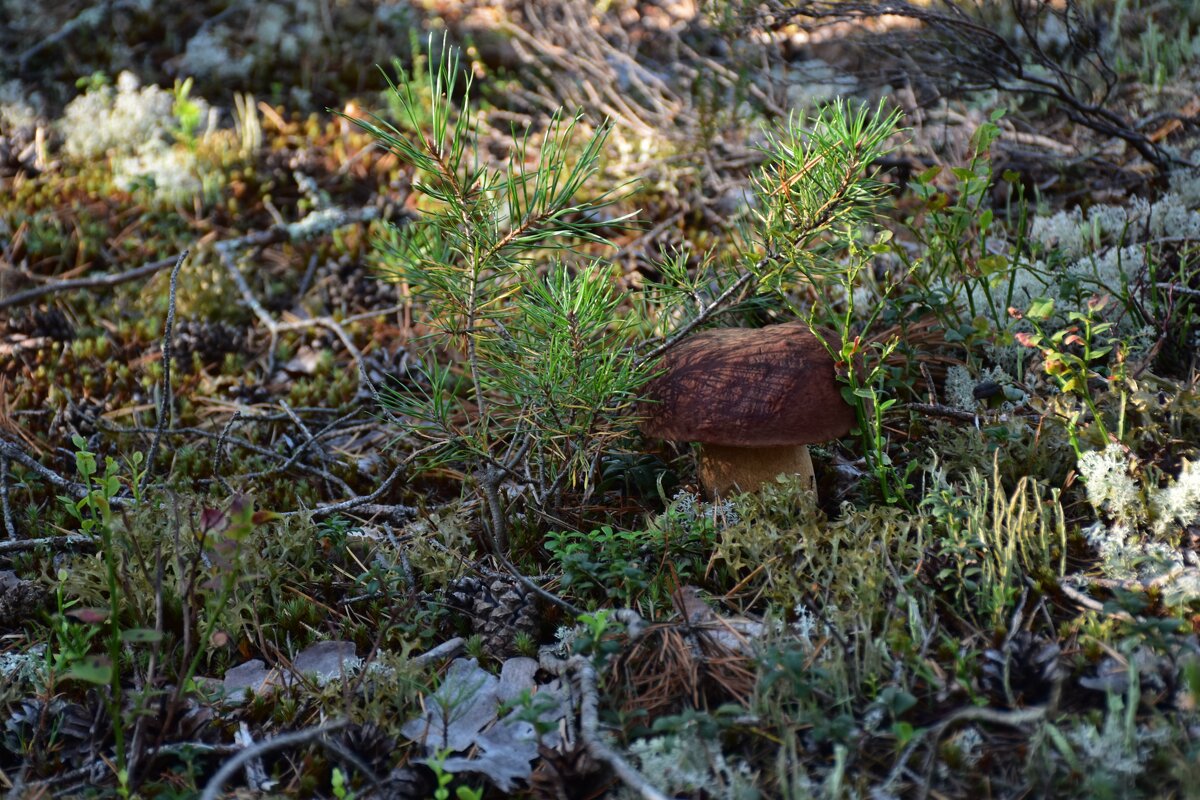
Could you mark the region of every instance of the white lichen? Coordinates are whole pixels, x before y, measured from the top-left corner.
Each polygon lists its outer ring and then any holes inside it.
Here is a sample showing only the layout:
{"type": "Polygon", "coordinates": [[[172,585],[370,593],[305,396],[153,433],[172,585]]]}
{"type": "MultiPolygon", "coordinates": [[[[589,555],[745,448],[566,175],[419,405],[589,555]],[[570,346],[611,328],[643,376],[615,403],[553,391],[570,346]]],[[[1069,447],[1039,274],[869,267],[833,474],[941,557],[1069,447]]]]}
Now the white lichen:
{"type": "MultiPolygon", "coordinates": [[[[718,742],[709,741],[690,731],[684,733],[637,740],[630,744],[629,751],[639,762],[641,771],[651,785],[671,795],[685,794],[692,795],[702,790],[709,795],[739,800],[757,797],[758,793],[754,786],[756,775],[749,765],[741,761],[730,763],[721,750],[718,742]]],[[[632,796],[626,789],[621,797],[632,796]]]]}
{"type": "Polygon", "coordinates": [[[0,133],[23,127],[32,127],[38,122],[39,110],[43,102],[40,93],[30,92],[18,79],[0,83],[0,133]]]}
{"type": "Polygon", "coordinates": [[[1172,545],[1171,541],[1184,527],[1200,523],[1200,469],[1186,461],[1178,477],[1161,486],[1145,486],[1122,448],[1114,444],[1104,450],[1085,453],[1079,460],[1078,469],[1086,484],[1089,501],[1099,513],[1109,516],[1112,522],[1100,519],[1083,531],[1085,538],[1098,554],[1104,575],[1119,580],[1133,580],[1158,585],[1168,606],[1188,603],[1200,597],[1200,557],[1172,545]]]}
{"type": "Polygon", "coordinates": [[[975,381],[968,369],[961,365],[954,365],[948,368],[944,388],[945,399],[948,405],[961,410],[974,411],[977,405],[977,401],[973,393],[975,381]]]}
{"type": "Polygon", "coordinates": [[[119,75],[116,87],[104,86],[93,88],[78,96],[67,105],[60,124],[65,138],[64,149],[68,155],[82,159],[105,155],[114,152],[131,154],[146,142],[163,139],[174,124],[172,113],[174,98],[172,94],[156,86],[141,87],[138,78],[127,70],[119,75]]]}
{"type": "Polygon", "coordinates": [[[130,156],[118,158],[113,167],[114,182],[118,188],[126,191],[147,190],[156,201],[166,204],[173,204],[189,200],[201,191],[202,186],[198,174],[195,154],[185,148],[171,147],[161,143],[152,143],[130,156]]]}
{"type": "Polygon", "coordinates": [[[1133,522],[1142,516],[1142,497],[1137,483],[1131,473],[1129,458],[1119,445],[1111,444],[1102,451],[1091,451],[1083,454],[1078,461],[1078,469],[1085,482],[1089,502],[1099,511],[1103,511],[1120,521],[1133,522]]]}
{"type": "Polygon", "coordinates": [[[1151,496],[1151,509],[1153,513],[1155,534],[1166,535],[1173,526],[1186,526],[1200,524],[1200,467],[1193,463],[1185,461],[1178,477],[1167,486],[1157,490],[1151,496]]]}

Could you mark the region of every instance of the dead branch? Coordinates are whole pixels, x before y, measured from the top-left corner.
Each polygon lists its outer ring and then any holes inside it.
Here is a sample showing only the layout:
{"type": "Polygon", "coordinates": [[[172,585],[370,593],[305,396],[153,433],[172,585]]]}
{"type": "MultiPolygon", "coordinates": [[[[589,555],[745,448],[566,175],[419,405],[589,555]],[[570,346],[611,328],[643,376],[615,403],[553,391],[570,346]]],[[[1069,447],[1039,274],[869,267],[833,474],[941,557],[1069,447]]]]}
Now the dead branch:
{"type": "Polygon", "coordinates": [[[940,78],[943,92],[959,94],[988,90],[1048,98],[1072,121],[1100,134],[1125,141],[1161,172],[1180,161],[1136,129],[1136,124],[1105,105],[1118,87],[1119,76],[1101,51],[1101,33],[1090,28],[1075,0],[1069,0],[1061,11],[1043,3],[1010,2],[1020,34],[1010,38],[981,15],[973,14],[960,4],[942,0],[938,7],[912,4],[906,0],[839,2],[832,0],[775,0],[766,9],[747,18],[773,31],[795,24],[808,31],[837,22],[856,22],[888,16],[904,17],[922,23],[917,30],[894,31],[870,38],[871,49],[893,51],[907,67],[923,71],[926,77],[940,78]],[[1067,33],[1068,57],[1050,51],[1039,41],[1038,29],[1047,13],[1056,16],[1067,33]]]}
{"type": "Polygon", "coordinates": [[[55,550],[71,550],[94,547],[97,541],[92,537],[80,534],[70,534],[59,536],[0,542],[0,555],[9,555],[14,553],[25,552],[45,547],[55,550]]]}
{"type": "Polygon", "coordinates": [[[171,361],[172,337],[175,317],[178,274],[189,253],[185,249],[178,257],[172,270],[170,278],[167,315],[161,347],[162,359],[162,377],[157,422],[153,439],[146,455],[144,465],[145,470],[141,478],[138,489],[139,493],[144,491],[153,472],[154,462],[164,431],[170,423],[173,408],[171,380],[171,361]]]}
{"type": "Polygon", "coordinates": [[[623,783],[645,800],[667,800],[667,795],[652,785],[622,756],[604,742],[599,731],[597,676],[591,663],[585,656],[575,655],[566,662],[566,669],[576,680],[580,694],[580,736],[592,757],[609,765],[623,783]]]}
{"type": "Polygon", "coordinates": [[[9,491],[9,470],[10,460],[7,455],[0,455],[0,503],[2,507],[4,524],[7,537],[11,540],[16,540],[16,532],[11,510],[9,491]]]}
{"type": "Polygon", "coordinates": [[[51,294],[83,289],[115,286],[154,274],[177,262],[179,256],[145,264],[124,272],[93,277],[59,281],[12,294],[0,300],[0,309],[24,303],[51,294]]]}
{"type": "Polygon", "coordinates": [[[273,737],[244,748],[228,761],[224,763],[209,781],[200,797],[200,800],[217,800],[225,783],[229,781],[238,770],[272,752],[305,744],[325,736],[348,725],[349,720],[339,720],[319,726],[273,737]]]}

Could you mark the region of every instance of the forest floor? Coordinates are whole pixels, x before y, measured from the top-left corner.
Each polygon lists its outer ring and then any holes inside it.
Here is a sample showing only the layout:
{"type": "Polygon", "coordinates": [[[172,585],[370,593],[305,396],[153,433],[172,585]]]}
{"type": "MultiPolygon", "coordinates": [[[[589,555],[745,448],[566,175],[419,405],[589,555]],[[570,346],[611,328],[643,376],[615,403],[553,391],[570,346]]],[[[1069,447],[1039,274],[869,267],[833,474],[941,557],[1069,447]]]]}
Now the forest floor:
{"type": "Polygon", "coordinates": [[[587,798],[1195,797],[1200,785],[1200,135],[1200,3],[1100,0],[1045,3],[626,0],[237,0],[2,3],[0,86],[0,788],[11,797],[587,798]],[[751,493],[706,494],[696,446],[640,434],[658,358],[707,327],[757,328],[799,318],[822,330],[857,422],[843,439],[811,446],[816,487],[782,476],[751,493]]]}

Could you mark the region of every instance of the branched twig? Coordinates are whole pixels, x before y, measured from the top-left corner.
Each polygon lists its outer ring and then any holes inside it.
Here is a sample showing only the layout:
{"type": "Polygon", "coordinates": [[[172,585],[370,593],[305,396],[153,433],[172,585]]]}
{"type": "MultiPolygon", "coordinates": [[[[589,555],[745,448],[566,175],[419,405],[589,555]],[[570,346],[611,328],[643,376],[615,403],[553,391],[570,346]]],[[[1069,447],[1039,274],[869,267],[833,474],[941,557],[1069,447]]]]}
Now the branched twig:
{"type": "Polygon", "coordinates": [[[68,534],[59,536],[0,542],[0,556],[23,552],[45,547],[56,550],[72,550],[80,548],[89,548],[96,545],[96,540],[90,536],[79,534],[68,534]]]}
{"type": "Polygon", "coordinates": [[[114,286],[154,274],[177,262],[179,257],[152,262],[120,273],[93,277],[59,281],[19,292],[0,299],[0,309],[28,302],[46,295],[79,289],[83,289],[114,286]]]}
{"type": "Polygon", "coordinates": [[[214,455],[214,475],[225,491],[232,495],[234,491],[222,474],[225,456],[226,441],[229,434],[238,421],[243,417],[240,409],[234,413],[223,427],[216,444],[216,451],[214,455]]]}
{"type": "Polygon", "coordinates": [[[277,736],[264,740],[242,750],[222,766],[209,780],[199,800],[217,800],[225,783],[239,770],[252,761],[274,751],[305,744],[342,728],[348,724],[348,720],[340,720],[316,727],[277,736]]]}
{"type": "Polygon", "coordinates": [[[944,12],[925,4],[919,5],[901,0],[869,2],[818,0],[779,0],[759,17],[774,29],[812,19],[808,26],[893,15],[919,21],[923,28],[889,35],[892,45],[915,67],[915,58],[926,58],[928,73],[952,76],[952,90],[975,91],[983,89],[1048,98],[1072,121],[1098,133],[1125,141],[1158,169],[1165,171],[1177,159],[1137,129],[1134,123],[1104,105],[1117,87],[1118,76],[1097,45],[1079,36],[1080,23],[1070,12],[1070,3],[1065,11],[1049,11],[1049,4],[1029,3],[1030,10],[1017,9],[1016,20],[1023,36],[1013,41],[984,20],[974,18],[960,5],[943,1],[944,12]],[[1085,74],[1068,71],[1065,59],[1045,51],[1033,26],[1042,13],[1054,14],[1065,28],[1079,64],[1087,66],[1101,85],[1094,85],[1085,74]]]}
{"type": "MultiPolygon", "coordinates": [[[[87,487],[63,477],[43,465],[35,459],[26,454],[20,447],[0,436],[0,455],[17,462],[37,473],[57,488],[70,492],[77,497],[81,497],[89,491],[87,487]]],[[[109,501],[114,505],[125,505],[126,498],[114,497],[109,501]]]]}
{"type": "Polygon", "coordinates": [[[901,407],[906,410],[911,410],[923,414],[933,415],[970,423],[977,423],[981,415],[935,403],[907,403],[901,407]]]}
{"type": "MultiPolygon", "coordinates": [[[[344,492],[351,495],[355,494],[349,485],[339,477],[320,468],[303,462],[297,462],[292,465],[299,471],[333,482],[344,492]]],[[[227,436],[226,441],[237,445],[255,454],[279,460],[285,460],[283,455],[275,451],[238,437],[227,436]]],[[[198,436],[209,439],[220,439],[221,435],[210,431],[192,427],[172,429],[171,434],[186,434],[198,436]]],[[[149,433],[152,429],[134,428],[114,429],[122,433],[149,433]]]]}
{"type": "MultiPolygon", "coordinates": [[[[306,440],[296,450],[297,455],[310,447],[316,451],[317,458],[321,461],[323,467],[328,468],[328,461],[325,450],[319,446],[318,441],[301,419],[291,408],[285,400],[281,400],[280,405],[291,420],[300,430],[306,440]]],[[[327,492],[330,486],[326,485],[327,492]]]]}
{"type": "MultiPolygon", "coordinates": [[[[315,516],[323,516],[360,507],[372,503],[386,492],[392,485],[404,472],[407,464],[401,463],[395,467],[390,475],[370,494],[361,496],[354,496],[350,499],[341,502],[319,506],[311,512],[315,516]]],[[[394,511],[400,510],[408,514],[416,514],[418,509],[402,506],[394,506],[390,508],[394,511]]]]}
{"type": "Polygon", "coordinates": [[[190,251],[184,250],[178,257],[172,270],[170,279],[167,315],[164,334],[161,345],[162,359],[162,381],[157,423],[153,440],[146,455],[144,471],[139,486],[139,493],[144,493],[149,480],[153,473],[154,463],[164,430],[169,424],[173,409],[171,379],[172,337],[175,317],[178,274],[190,251]]]}
{"type": "Polygon", "coordinates": [[[667,800],[667,795],[652,785],[623,757],[604,742],[599,731],[597,678],[594,667],[585,656],[575,655],[567,661],[566,668],[576,679],[580,694],[580,736],[592,757],[609,765],[623,783],[645,800],[667,800]]]}
{"type": "Polygon", "coordinates": [[[974,722],[1011,727],[1020,727],[1044,720],[1053,709],[1051,705],[1012,710],[1001,710],[984,707],[969,707],[958,710],[929,730],[930,743],[924,767],[924,776],[916,796],[922,800],[928,796],[929,790],[930,776],[934,767],[938,744],[948,729],[955,725],[965,722],[974,722]]]}
{"type": "Polygon", "coordinates": [[[0,455],[0,504],[2,508],[4,524],[8,539],[16,540],[16,531],[11,511],[9,491],[9,476],[10,458],[6,455],[0,455]]]}
{"type": "MultiPolygon", "coordinates": [[[[736,293],[748,284],[754,277],[754,272],[748,271],[741,275],[715,299],[699,312],[697,316],[684,325],[668,338],[642,357],[640,364],[646,364],[658,358],[681,341],[696,328],[703,324],[724,307],[736,293]]],[[[764,258],[760,265],[765,265],[767,259],[764,258]]]]}

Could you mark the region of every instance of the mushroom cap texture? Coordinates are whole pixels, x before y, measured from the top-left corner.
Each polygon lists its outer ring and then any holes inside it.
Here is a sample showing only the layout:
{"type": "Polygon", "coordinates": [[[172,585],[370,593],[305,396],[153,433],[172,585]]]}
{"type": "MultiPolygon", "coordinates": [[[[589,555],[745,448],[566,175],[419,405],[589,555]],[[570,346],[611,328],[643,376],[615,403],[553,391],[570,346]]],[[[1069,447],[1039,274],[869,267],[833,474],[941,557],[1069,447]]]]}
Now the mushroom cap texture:
{"type": "MultiPolygon", "coordinates": [[[[849,432],[855,421],[854,409],[843,400],[833,358],[804,322],[790,322],[757,329],[714,329],[691,336],[665,354],[660,365],[664,371],[646,386],[649,403],[644,405],[645,419],[641,427],[644,435],[675,441],[688,441],[739,447],[754,447],[809,444],[837,439],[849,432]]],[[[829,333],[826,338],[837,347],[837,337],[829,333]]]]}

